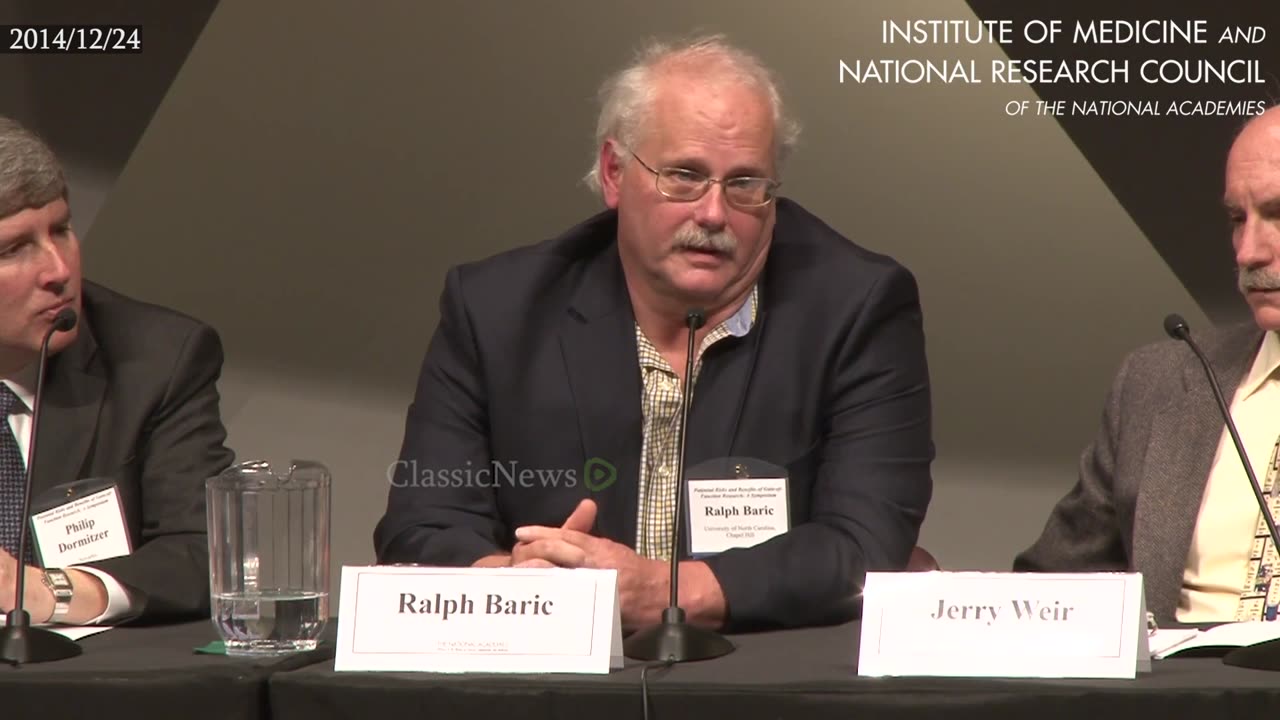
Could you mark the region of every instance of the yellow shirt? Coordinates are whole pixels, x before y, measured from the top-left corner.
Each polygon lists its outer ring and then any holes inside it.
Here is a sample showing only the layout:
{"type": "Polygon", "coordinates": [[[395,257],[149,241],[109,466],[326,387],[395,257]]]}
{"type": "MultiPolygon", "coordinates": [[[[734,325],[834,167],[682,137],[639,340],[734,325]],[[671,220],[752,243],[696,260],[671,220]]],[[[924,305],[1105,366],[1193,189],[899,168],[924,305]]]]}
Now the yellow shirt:
{"type": "MultiPolygon", "coordinates": [[[[1221,622],[1234,620],[1242,591],[1250,578],[1248,566],[1260,515],[1256,499],[1229,434],[1225,427],[1208,477],[1186,563],[1177,617],[1180,622],[1221,622]]],[[[1280,383],[1275,376],[1280,363],[1280,339],[1275,332],[1267,332],[1252,367],[1235,393],[1229,408],[1259,483],[1265,484],[1268,463],[1280,432],[1280,383]]]]}

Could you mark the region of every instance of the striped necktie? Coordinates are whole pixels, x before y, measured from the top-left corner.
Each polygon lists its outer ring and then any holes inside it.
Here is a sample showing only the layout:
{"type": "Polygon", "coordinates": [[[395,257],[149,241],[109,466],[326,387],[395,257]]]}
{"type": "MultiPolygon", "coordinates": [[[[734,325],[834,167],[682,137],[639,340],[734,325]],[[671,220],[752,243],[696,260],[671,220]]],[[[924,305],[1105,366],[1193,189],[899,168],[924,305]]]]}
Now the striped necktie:
{"type": "MultiPolygon", "coordinates": [[[[16,554],[21,529],[24,502],[25,468],[20,448],[9,423],[11,413],[25,412],[25,404],[12,391],[7,384],[0,383],[0,435],[0,546],[11,555],[16,554]]],[[[29,541],[25,561],[28,565],[32,559],[31,545],[29,541]]]]}

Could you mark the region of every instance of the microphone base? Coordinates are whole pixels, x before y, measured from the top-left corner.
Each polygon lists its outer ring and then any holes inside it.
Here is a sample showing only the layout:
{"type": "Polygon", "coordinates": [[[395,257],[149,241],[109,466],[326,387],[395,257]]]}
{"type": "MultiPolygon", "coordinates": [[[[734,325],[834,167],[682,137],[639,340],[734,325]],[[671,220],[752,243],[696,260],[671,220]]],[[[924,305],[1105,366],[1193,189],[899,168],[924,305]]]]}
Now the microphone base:
{"type": "Polygon", "coordinates": [[[55,632],[42,628],[31,628],[27,612],[15,610],[9,614],[6,626],[0,629],[0,661],[15,666],[26,664],[55,661],[77,656],[83,653],[81,646],[75,642],[55,632]],[[21,617],[15,617],[16,613],[21,613],[21,617]]]}
{"type": "Polygon", "coordinates": [[[728,639],[713,631],[687,624],[681,608],[669,608],[664,611],[663,620],[660,624],[642,629],[624,640],[624,653],[626,657],[641,661],[688,662],[717,658],[733,652],[736,648],[728,639]]]}
{"type": "Polygon", "coordinates": [[[1280,640],[1269,640],[1252,645],[1236,648],[1228,652],[1223,658],[1223,663],[1232,666],[1265,671],[1280,671],[1280,640]]]}

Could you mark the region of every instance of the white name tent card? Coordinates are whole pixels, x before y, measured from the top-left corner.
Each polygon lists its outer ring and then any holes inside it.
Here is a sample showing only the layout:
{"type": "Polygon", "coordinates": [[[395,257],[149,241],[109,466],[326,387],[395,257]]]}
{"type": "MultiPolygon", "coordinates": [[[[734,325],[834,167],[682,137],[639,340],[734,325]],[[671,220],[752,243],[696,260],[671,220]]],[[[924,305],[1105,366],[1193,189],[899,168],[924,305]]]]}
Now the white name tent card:
{"type": "Polygon", "coordinates": [[[1034,573],[931,572],[927,573],[867,573],[858,662],[859,676],[1028,677],[1135,678],[1137,672],[1151,670],[1142,575],[1134,573],[1046,574],[1034,573]]]}
{"type": "Polygon", "coordinates": [[[688,502],[690,551],[696,558],[735,548],[753,546],[789,531],[788,491],[786,477],[766,478],[692,479],[688,480],[688,502]]]}
{"type": "Polygon", "coordinates": [[[342,570],[335,669],[339,671],[392,671],[552,673],[608,673],[612,667],[623,667],[620,610],[617,599],[617,571],[585,569],[455,568],[405,566],[346,566],[342,570]]]}
{"type": "Polygon", "coordinates": [[[131,549],[118,490],[111,486],[35,514],[31,518],[33,537],[42,564],[46,567],[63,567],[131,554],[131,549]]]}

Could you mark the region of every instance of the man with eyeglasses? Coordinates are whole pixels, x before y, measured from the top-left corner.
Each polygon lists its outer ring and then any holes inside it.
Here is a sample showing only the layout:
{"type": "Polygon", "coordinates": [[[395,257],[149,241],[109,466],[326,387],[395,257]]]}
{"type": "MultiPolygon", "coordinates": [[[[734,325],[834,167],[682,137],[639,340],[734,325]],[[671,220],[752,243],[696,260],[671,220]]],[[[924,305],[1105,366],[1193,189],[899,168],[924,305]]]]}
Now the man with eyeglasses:
{"type": "MultiPolygon", "coordinates": [[[[681,557],[679,601],[695,624],[734,629],[840,622],[855,615],[865,572],[905,568],[931,497],[931,407],[918,292],[913,276],[890,258],[861,249],[793,202],[779,197],[781,169],[799,131],[786,116],[772,75],[756,58],[713,36],[677,46],[654,45],[604,85],[591,183],[608,209],[550,241],[452,269],[447,276],[439,325],[427,352],[384,515],[374,535],[379,562],[441,565],[617,568],[624,627],[655,624],[668,601],[670,555],[681,557]],[[728,458],[748,458],[747,467],[779,468],[786,477],[781,531],[727,550],[699,553],[697,537],[670,548],[678,478],[681,391],[692,382],[685,455],[691,467],[728,458]],[[693,378],[686,378],[688,313],[696,307],[706,319],[697,332],[693,378]]],[[[725,526],[750,527],[752,521],[732,517],[725,526]]]]}

